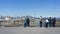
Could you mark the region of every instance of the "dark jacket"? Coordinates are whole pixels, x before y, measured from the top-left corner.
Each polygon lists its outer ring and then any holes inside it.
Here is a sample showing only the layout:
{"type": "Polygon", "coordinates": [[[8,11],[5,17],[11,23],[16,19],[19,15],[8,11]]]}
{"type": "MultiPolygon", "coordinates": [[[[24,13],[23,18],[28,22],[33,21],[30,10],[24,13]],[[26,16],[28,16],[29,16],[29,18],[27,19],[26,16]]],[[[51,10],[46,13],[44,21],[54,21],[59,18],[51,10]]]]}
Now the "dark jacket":
{"type": "Polygon", "coordinates": [[[56,18],[53,18],[52,21],[54,24],[56,22],[56,18]]]}

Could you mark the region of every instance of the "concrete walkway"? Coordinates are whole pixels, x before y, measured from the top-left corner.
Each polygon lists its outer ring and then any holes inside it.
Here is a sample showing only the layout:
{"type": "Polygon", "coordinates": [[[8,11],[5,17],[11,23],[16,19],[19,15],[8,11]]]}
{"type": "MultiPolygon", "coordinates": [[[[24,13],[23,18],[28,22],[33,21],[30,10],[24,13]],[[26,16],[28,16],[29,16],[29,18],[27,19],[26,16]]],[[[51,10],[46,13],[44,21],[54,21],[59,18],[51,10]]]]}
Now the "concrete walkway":
{"type": "Polygon", "coordinates": [[[26,27],[28,28],[20,27],[0,27],[0,34],[60,34],[60,28],[57,27],[53,28],[54,27],[49,28],[41,27],[43,28],[37,27],[26,27]]]}

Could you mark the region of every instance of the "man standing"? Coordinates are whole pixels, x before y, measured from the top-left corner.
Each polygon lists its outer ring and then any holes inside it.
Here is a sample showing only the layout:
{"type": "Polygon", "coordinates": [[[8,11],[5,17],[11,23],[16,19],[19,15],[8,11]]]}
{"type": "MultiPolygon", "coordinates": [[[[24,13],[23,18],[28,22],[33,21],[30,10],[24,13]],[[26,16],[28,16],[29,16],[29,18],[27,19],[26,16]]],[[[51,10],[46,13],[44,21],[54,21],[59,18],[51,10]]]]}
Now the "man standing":
{"type": "Polygon", "coordinates": [[[28,27],[29,27],[30,21],[30,20],[27,16],[26,22],[28,27]]]}
{"type": "Polygon", "coordinates": [[[56,22],[56,18],[54,17],[52,20],[52,26],[55,27],[56,22]]]}
{"type": "Polygon", "coordinates": [[[28,26],[29,28],[30,20],[28,17],[28,15],[25,19],[24,27],[28,26]]]}
{"type": "Polygon", "coordinates": [[[47,20],[49,20],[49,27],[52,27],[52,18],[51,17],[47,20]]]}

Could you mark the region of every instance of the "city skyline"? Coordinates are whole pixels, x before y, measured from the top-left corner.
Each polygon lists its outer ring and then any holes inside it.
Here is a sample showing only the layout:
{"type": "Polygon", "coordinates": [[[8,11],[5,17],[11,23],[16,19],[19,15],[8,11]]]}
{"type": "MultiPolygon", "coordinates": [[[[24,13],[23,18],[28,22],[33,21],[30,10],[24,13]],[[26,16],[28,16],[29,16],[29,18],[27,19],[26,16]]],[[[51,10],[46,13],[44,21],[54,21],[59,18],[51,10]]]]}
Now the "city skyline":
{"type": "Polygon", "coordinates": [[[28,16],[41,17],[39,16],[47,17],[51,17],[49,16],[56,17],[60,17],[59,15],[60,13],[60,3],[59,5],[60,1],[60,0],[0,0],[0,16],[28,16]]]}

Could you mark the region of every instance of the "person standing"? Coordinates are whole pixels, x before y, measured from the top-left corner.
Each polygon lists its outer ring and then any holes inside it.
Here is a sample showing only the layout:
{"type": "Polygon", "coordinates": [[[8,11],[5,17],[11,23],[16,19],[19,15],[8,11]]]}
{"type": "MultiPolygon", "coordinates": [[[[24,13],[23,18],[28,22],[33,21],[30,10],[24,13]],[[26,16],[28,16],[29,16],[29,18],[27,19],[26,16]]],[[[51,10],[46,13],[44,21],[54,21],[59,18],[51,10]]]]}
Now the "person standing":
{"type": "Polygon", "coordinates": [[[55,27],[56,22],[56,18],[54,17],[52,20],[52,26],[55,27]]]}
{"type": "Polygon", "coordinates": [[[45,22],[45,27],[47,28],[49,23],[48,19],[46,19],[45,22]]]}
{"type": "Polygon", "coordinates": [[[42,16],[40,16],[40,27],[42,27],[42,16]]]}
{"type": "Polygon", "coordinates": [[[26,27],[26,19],[25,17],[24,23],[24,27],[26,27]]]}
{"type": "Polygon", "coordinates": [[[49,20],[49,27],[52,27],[52,18],[51,17],[47,20],[49,20]]]}
{"type": "Polygon", "coordinates": [[[30,19],[28,18],[27,17],[26,21],[28,28],[30,24],[30,19]]]}
{"type": "Polygon", "coordinates": [[[27,27],[28,26],[29,28],[30,20],[28,17],[25,18],[24,27],[27,27]]]}

